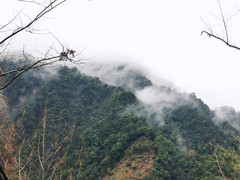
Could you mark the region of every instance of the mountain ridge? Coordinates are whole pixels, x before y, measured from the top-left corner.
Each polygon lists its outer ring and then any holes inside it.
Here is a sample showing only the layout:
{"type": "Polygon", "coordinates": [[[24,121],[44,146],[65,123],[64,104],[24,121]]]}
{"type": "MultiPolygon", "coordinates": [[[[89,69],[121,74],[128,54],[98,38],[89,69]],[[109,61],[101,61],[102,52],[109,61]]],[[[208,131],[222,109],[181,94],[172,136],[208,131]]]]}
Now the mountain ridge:
{"type": "MultiPolygon", "coordinates": [[[[237,151],[238,143],[228,132],[223,130],[221,126],[215,125],[212,120],[214,114],[204,102],[193,94],[180,94],[173,88],[155,85],[144,76],[133,71],[125,77],[123,87],[110,86],[102,82],[97,78],[93,78],[82,74],[75,68],[69,68],[65,66],[59,68],[58,72],[52,77],[45,79],[33,79],[30,72],[20,79],[5,91],[4,95],[9,97],[8,101],[10,106],[18,110],[12,112],[13,121],[16,125],[16,130],[20,135],[24,135],[30,142],[36,130],[39,134],[42,126],[42,117],[46,116],[47,120],[46,136],[47,142],[46,141],[47,150],[51,152],[51,141],[52,133],[58,136],[71,130],[76,122],[76,127],[66,160],[67,168],[62,164],[59,168],[58,173],[62,173],[65,178],[69,177],[69,169],[71,169],[72,176],[82,179],[91,179],[102,178],[113,173],[113,170],[122,159],[130,146],[135,142],[142,138],[147,138],[152,141],[155,154],[154,165],[152,172],[152,178],[157,179],[187,179],[211,177],[202,167],[211,165],[213,167],[211,174],[217,177],[219,176],[217,167],[214,160],[214,149],[218,150],[224,172],[229,177],[233,174],[239,178],[236,167],[238,155],[237,151]],[[146,96],[153,99],[153,101],[147,101],[139,98],[142,92],[149,95],[149,87],[154,92],[152,96],[146,96]],[[231,157],[235,163],[228,167],[224,165],[230,161],[221,153],[228,153],[227,157],[231,157]],[[20,83],[29,88],[28,91],[22,91],[21,88],[15,88],[15,85],[20,83]],[[22,104],[17,102],[26,94],[26,101],[22,104]],[[83,154],[79,154],[82,147],[86,148],[83,154]],[[213,160],[210,162],[206,162],[207,157],[213,160]],[[128,77],[130,84],[125,84],[128,77]],[[196,177],[193,172],[198,172],[196,177]],[[137,83],[133,85],[135,79],[137,83]],[[160,97],[159,94],[165,94],[160,97]],[[30,95],[35,92],[34,96],[30,95]],[[44,114],[45,109],[48,111],[44,114]],[[27,85],[29,82],[31,86],[27,85]]],[[[115,68],[119,71],[126,69],[125,66],[115,68]]],[[[35,174],[39,173],[37,169],[32,169],[35,174]]],[[[31,172],[30,177],[34,176],[31,172]]]]}

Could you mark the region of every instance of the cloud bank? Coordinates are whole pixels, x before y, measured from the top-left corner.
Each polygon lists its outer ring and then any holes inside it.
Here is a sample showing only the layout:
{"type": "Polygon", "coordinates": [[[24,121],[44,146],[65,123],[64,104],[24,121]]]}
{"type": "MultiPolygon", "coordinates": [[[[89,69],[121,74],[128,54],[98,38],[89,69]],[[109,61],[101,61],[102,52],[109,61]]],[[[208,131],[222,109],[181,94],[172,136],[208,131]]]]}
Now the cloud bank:
{"type": "Polygon", "coordinates": [[[188,104],[192,102],[188,94],[183,93],[179,93],[176,87],[170,82],[162,78],[157,79],[159,80],[154,79],[154,83],[152,82],[151,75],[147,74],[142,68],[136,65],[132,64],[131,65],[117,62],[106,62],[104,63],[100,63],[86,64],[80,67],[80,71],[88,75],[92,76],[97,77],[102,81],[107,84],[121,87],[126,90],[134,93],[140,103],[136,105],[129,106],[127,111],[133,111],[136,115],[146,117],[148,121],[149,121],[158,127],[160,127],[164,125],[163,111],[173,109],[179,106],[188,104]]]}

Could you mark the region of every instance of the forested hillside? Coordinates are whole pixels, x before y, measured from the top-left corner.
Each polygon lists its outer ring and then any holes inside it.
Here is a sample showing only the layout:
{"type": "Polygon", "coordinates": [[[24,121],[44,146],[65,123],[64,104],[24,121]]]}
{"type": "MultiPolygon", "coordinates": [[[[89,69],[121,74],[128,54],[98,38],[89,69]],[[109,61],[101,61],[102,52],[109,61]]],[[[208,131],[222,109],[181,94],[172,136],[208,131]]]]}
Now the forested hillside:
{"type": "MultiPolygon", "coordinates": [[[[34,71],[30,71],[20,78],[3,92],[3,100],[7,105],[6,112],[1,114],[1,126],[4,127],[1,133],[1,161],[10,179],[28,179],[105,179],[179,179],[183,180],[200,179],[240,179],[239,133],[237,129],[225,120],[216,124],[215,113],[202,101],[193,94],[179,94],[175,89],[163,86],[156,88],[158,93],[163,93],[165,97],[174,97],[170,101],[164,100],[154,101],[154,105],[150,104],[140,98],[141,93],[152,92],[144,90],[155,85],[144,76],[132,71],[120,82],[119,87],[105,84],[97,78],[84,75],[75,68],[69,68],[65,66],[60,68],[54,75],[44,72],[44,76],[34,71]],[[125,81],[132,82],[126,85],[125,81]]],[[[121,71],[125,67],[118,67],[117,71],[121,71]]]]}

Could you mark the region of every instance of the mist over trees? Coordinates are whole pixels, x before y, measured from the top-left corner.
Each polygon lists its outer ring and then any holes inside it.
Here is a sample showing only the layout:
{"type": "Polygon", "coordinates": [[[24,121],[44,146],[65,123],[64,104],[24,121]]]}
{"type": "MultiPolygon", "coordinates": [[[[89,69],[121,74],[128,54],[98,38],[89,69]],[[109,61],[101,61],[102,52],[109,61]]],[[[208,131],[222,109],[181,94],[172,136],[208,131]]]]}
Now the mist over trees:
{"type": "MultiPolygon", "coordinates": [[[[31,4],[43,8],[31,18],[23,19],[21,11],[8,22],[0,27],[0,39],[0,81],[0,121],[0,179],[43,179],[74,179],[78,180],[113,179],[117,177],[121,179],[157,179],[161,180],[210,179],[240,179],[239,128],[237,122],[238,112],[228,106],[212,110],[200,99],[193,93],[189,94],[180,92],[168,83],[155,84],[143,73],[126,65],[93,66],[84,72],[97,73],[99,77],[91,77],[84,74],[76,67],[59,66],[54,75],[43,70],[44,76],[38,70],[42,68],[63,62],[81,64],[83,60],[75,51],[64,46],[59,39],[53,35],[61,49],[51,46],[48,51],[43,53],[40,58],[35,58],[23,49],[21,58],[10,58],[8,48],[11,40],[25,31],[38,35],[39,31],[33,26],[65,2],[66,0],[33,1],[23,0],[17,0],[23,3],[31,4]],[[23,22],[15,26],[19,19],[23,22]]],[[[205,30],[201,33],[219,40],[231,47],[239,50],[238,46],[232,45],[229,39],[227,22],[229,18],[224,17],[223,9],[219,0],[220,18],[224,28],[224,37],[219,36],[211,29],[205,30]]],[[[236,16],[237,12],[231,18],[236,16]]]]}
{"type": "MultiPolygon", "coordinates": [[[[211,119],[213,115],[211,109],[193,94],[189,95],[192,102],[185,105],[180,104],[163,111],[161,119],[153,114],[148,117],[149,110],[144,109],[142,115],[136,114],[132,107],[140,107],[142,102],[138,99],[133,92],[127,91],[120,87],[110,86],[102,82],[97,78],[89,77],[81,73],[75,68],[71,69],[65,66],[60,68],[56,74],[47,79],[43,79],[40,84],[29,81],[32,75],[26,74],[16,81],[24,81],[37,87],[37,94],[32,98],[26,99],[24,106],[17,111],[13,115],[14,129],[11,137],[17,139],[24,136],[26,139],[21,149],[21,167],[26,164],[25,169],[21,170],[21,178],[28,177],[32,179],[42,179],[43,175],[42,168],[37,168],[40,164],[38,154],[38,148],[42,158],[42,144],[43,127],[45,127],[45,158],[49,155],[54,154],[54,148],[62,138],[66,138],[57,156],[61,161],[54,172],[55,178],[60,177],[67,179],[94,179],[114,176],[114,169],[118,167],[119,162],[123,163],[124,168],[128,168],[123,177],[127,177],[132,170],[136,171],[135,177],[144,177],[139,175],[140,170],[146,172],[149,179],[178,179],[178,177],[191,179],[215,176],[219,178],[218,167],[215,161],[215,149],[223,172],[226,177],[234,176],[239,177],[236,164],[238,163],[238,141],[230,134],[238,135],[234,128],[230,124],[226,132],[222,126],[215,125],[211,119]],[[147,159],[149,155],[155,158],[154,163],[148,171],[135,163],[131,157],[141,157],[147,159]],[[160,126],[156,126],[156,121],[165,121],[160,126]],[[62,156],[66,151],[65,147],[69,147],[66,156],[62,156]],[[142,139],[146,139],[146,144],[141,144],[142,139]],[[74,126],[74,133],[70,133],[74,126]],[[150,117],[154,121],[148,121],[150,117]],[[125,159],[127,163],[121,161],[125,159]],[[207,169],[208,173],[203,169],[207,169]]],[[[4,94],[10,98],[8,102],[16,102],[14,97],[24,97],[23,92],[30,94],[35,92],[26,92],[19,88],[10,88],[4,94]]],[[[135,75],[137,82],[146,82],[146,77],[135,75]]],[[[7,172],[13,177],[14,173],[12,169],[7,168],[7,172]]],[[[49,177],[51,171],[47,171],[44,177],[49,177]]],[[[5,153],[2,157],[6,158],[9,153],[5,153]]],[[[54,158],[53,164],[59,161],[54,158]]],[[[167,88],[170,94],[173,90],[167,88]]],[[[48,168],[45,163],[45,173],[48,168]]],[[[15,147],[20,147],[17,143],[15,147]]],[[[13,157],[12,162],[15,162],[13,157]]]]}

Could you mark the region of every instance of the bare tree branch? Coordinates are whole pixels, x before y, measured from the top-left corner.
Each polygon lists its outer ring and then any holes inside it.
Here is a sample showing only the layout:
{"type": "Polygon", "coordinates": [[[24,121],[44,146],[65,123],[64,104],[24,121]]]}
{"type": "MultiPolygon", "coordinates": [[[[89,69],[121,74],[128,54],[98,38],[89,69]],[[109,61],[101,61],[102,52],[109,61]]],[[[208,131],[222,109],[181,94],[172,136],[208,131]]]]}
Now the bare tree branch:
{"type": "Polygon", "coordinates": [[[14,36],[27,29],[28,28],[41,18],[48,13],[66,1],[67,0],[63,0],[59,2],[57,1],[59,0],[54,0],[39,13],[35,16],[35,18],[26,25],[16,29],[9,35],[2,40],[0,41],[0,45],[2,44],[9,39],[14,36]]]}
{"type": "Polygon", "coordinates": [[[221,0],[218,0],[219,7],[221,15],[221,19],[223,23],[224,28],[226,37],[226,42],[229,43],[229,39],[227,26],[225,18],[223,12],[222,7],[220,1],[221,0]]]}
{"type": "Polygon", "coordinates": [[[202,169],[208,174],[216,179],[220,179],[223,180],[223,178],[222,177],[218,177],[214,175],[205,168],[197,161],[194,161],[198,164],[198,166],[202,168],[200,169],[202,169]]]}
{"type": "Polygon", "coordinates": [[[3,31],[2,30],[14,22],[17,17],[20,17],[18,16],[22,13],[23,9],[21,9],[9,22],[4,25],[3,24],[0,28],[0,32],[5,32],[3,31]]]}
{"type": "Polygon", "coordinates": [[[8,179],[1,165],[0,166],[0,178],[4,180],[8,180],[8,179]]]}
{"type": "MultiPolygon", "coordinates": [[[[6,67],[8,62],[7,61],[13,62],[13,60],[8,58],[8,48],[12,40],[17,36],[22,34],[22,32],[26,32],[35,34],[39,34],[36,24],[44,18],[48,14],[67,0],[16,0],[25,3],[31,3],[41,7],[41,10],[32,17],[25,15],[22,9],[7,22],[3,25],[0,25],[0,31],[1,35],[0,44],[0,91],[8,87],[9,85],[23,74],[32,69],[38,70],[43,67],[63,62],[68,62],[76,64],[82,64],[85,59],[79,57],[85,49],[84,49],[78,54],[73,50],[63,45],[59,39],[52,35],[58,43],[59,48],[55,48],[52,44],[45,53],[42,53],[40,58],[34,60],[30,58],[23,47],[22,57],[24,58],[25,62],[14,67],[6,67]]],[[[25,138],[21,137],[21,133],[14,132],[22,143],[19,147],[16,159],[14,161],[18,171],[19,179],[29,179],[28,174],[29,169],[33,168],[34,161],[38,162],[38,165],[41,173],[34,175],[34,178],[41,179],[53,179],[59,167],[67,155],[74,131],[75,125],[74,121],[72,128],[66,130],[66,134],[62,137],[56,140],[56,146],[50,147],[51,152],[49,152],[49,144],[45,142],[46,118],[46,107],[45,107],[42,130],[42,134],[39,138],[39,142],[34,145],[34,143],[25,143],[25,138]],[[56,159],[58,153],[62,154],[60,160],[56,159]],[[25,150],[29,150],[27,154],[24,154],[25,150]]],[[[2,176],[6,179],[3,169],[0,169],[0,180],[2,176]]],[[[33,136],[33,140],[35,140],[37,136],[37,132],[33,136]]]]}
{"type": "MultiPolygon", "coordinates": [[[[5,70],[3,67],[6,59],[1,60],[0,69],[0,91],[8,87],[13,81],[26,72],[31,69],[38,69],[42,67],[52,65],[58,62],[70,62],[76,64],[83,64],[83,61],[90,59],[79,58],[79,56],[82,52],[76,54],[74,50],[66,48],[61,42],[58,38],[50,33],[58,43],[61,48],[60,52],[52,46],[50,46],[46,53],[42,54],[44,57],[39,58],[39,60],[34,61],[30,61],[27,56],[23,48],[23,56],[27,62],[20,67],[5,70]]],[[[17,0],[26,3],[32,3],[43,7],[41,11],[36,15],[32,18],[26,15],[24,15],[28,18],[28,23],[24,24],[20,15],[22,14],[23,9],[18,12],[8,23],[0,27],[0,30],[5,30],[10,24],[14,24],[14,21],[18,18],[21,20],[20,25],[16,25],[17,27],[9,34],[0,41],[0,55],[4,56],[4,52],[6,51],[9,46],[12,39],[19,34],[24,31],[35,34],[39,34],[41,32],[32,26],[47,14],[52,11],[67,0],[47,0],[43,1],[33,0],[17,0]]],[[[10,29],[6,30],[10,32],[10,29]]]]}
{"type": "Polygon", "coordinates": [[[216,150],[217,152],[217,150],[215,142],[214,143],[214,152],[216,160],[216,162],[218,166],[220,172],[223,180],[227,180],[226,179],[222,170],[221,166],[220,166],[217,154],[216,150]]]}
{"type": "Polygon", "coordinates": [[[235,44],[230,42],[229,35],[229,31],[227,25],[228,27],[228,21],[229,21],[240,13],[240,9],[238,7],[237,11],[230,16],[228,17],[225,16],[223,10],[220,0],[217,0],[218,5],[220,14],[220,17],[213,15],[218,18],[217,19],[221,21],[223,29],[223,36],[219,36],[216,32],[214,32],[213,28],[212,28],[208,25],[201,19],[204,24],[205,25],[207,30],[203,30],[201,33],[201,35],[205,34],[218,40],[224,43],[231,48],[233,48],[239,50],[240,50],[240,46],[235,45],[235,44]]]}
{"type": "Polygon", "coordinates": [[[214,37],[214,38],[223,42],[224,43],[228,46],[235,49],[240,50],[240,47],[233,45],[228,42],[222,38],[213,34],[208,32],[204,30],[201,32],[201,35],[205,33],[206,34],[210,37],[214,37]]]}

